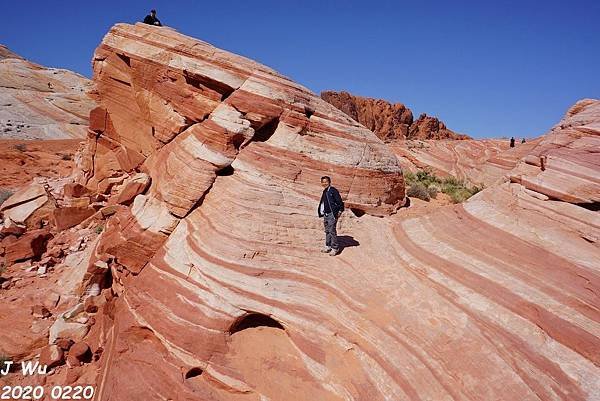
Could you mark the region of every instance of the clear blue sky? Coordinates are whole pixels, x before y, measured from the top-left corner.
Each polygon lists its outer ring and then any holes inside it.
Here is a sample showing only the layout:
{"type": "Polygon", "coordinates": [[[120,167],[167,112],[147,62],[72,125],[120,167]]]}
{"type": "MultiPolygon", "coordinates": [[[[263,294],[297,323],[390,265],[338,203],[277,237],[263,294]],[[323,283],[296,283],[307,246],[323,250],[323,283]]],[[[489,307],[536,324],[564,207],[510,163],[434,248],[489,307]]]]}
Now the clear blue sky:
{"type": "Polygon", "coordinates": [[[347,90],[356,94],[405,103],[416,116],[422,112],[438,116],[452,129],[475,137],[536,136],[543,133],[561,118],[568,107],[583,97],[600,97],[600,0],[575,1],[351,1],[229,1],[113,1],[79,1],[3,1],[0,42],[27,58],[45,65],[70,69],[91,76],[90,61],[95,48],[113,23],[141,20],[150,8],[156,8],[162,21],[184,33],[210,42],[219,47],[250,57],[270,66],[317,92],[328,89],[347,90]]]}

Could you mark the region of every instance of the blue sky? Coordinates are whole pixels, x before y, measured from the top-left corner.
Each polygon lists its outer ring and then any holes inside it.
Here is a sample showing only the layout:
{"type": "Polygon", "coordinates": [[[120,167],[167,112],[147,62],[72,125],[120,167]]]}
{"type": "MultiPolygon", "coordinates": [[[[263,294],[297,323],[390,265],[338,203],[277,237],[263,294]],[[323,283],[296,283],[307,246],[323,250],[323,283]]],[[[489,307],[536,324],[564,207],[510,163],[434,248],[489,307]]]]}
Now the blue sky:
{"type": "Polygon", "coordinates": [[[543,133],[560,119],[568,107],[583,97],[600,97],[600,1],[373,1],[239,1],[221,0],[217,2],[191,1],[80,1],[3,1],[3,21],[0,27],[0,42],[27,58],[44,65],[67,68],[90,76],[92,53],[112,24],[142,20],[149,8],[156,8],[163,23],[222,48],[247,56],[272,67],[318,93],[322,90],[347,90],[356,94],[404,103],[413,110],[415,118],[422,112],[437,116],[452,129],[476,137],[523,136],[532,137],[543,133]]]}

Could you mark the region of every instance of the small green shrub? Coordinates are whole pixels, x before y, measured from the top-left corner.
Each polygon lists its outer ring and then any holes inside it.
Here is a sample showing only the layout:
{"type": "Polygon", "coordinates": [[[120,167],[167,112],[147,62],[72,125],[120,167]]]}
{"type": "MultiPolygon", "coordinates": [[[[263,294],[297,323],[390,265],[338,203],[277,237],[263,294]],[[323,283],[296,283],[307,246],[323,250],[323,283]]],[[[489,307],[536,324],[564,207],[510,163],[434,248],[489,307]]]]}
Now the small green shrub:
{"type": "Polygon", "coordinates": [[[103,231],[104,227],[101,225],[100,225],[96,227],[95,232],[97,234],[101,234],[103,231]]]}
{"type": "Polygon", "coordinates": [[[427,187],[428,195],[429,193],[430,198],[434,199],[436,198],[438,193],[440,190],[440,189],[437,185],[433,184],[431,184],[431,185],[427,187]]]}
{"type": "Polygon", "coordinates": [[[407,196],[417,198],[428,201],[432,198],[436,198],[439,192],[447,194],[454,203],[460,203],[482,190],[482,187],[472,186],[466,182],[455,177],[448,177],[441,179],[428,170],[420,170],[415,173],[408,172],[404,174],[405,183],[408,188],[407,192],[407,196]]]}
{"type": "Polygon", "coordinates": [[[67,161],[68,161],[72,160],[72,156],[68,154],[62,154],[61,159],[67,161]]]}

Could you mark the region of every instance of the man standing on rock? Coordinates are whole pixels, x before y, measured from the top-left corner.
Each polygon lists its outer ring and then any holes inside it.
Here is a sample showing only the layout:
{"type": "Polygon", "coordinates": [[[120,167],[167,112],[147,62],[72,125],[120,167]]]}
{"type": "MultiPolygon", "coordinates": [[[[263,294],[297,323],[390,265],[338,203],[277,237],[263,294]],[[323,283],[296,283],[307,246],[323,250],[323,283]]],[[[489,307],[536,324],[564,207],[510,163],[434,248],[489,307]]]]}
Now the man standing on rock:
{"type": "Polygon", "coordinates": [[[145,23],[150,25],[161,26],[162,26],[161,22],[160,21],[156,16],[156,10],[152,9],[150,12],[150,14],[145,17],[143,21],[145,23]]]}
{"type": "Polygon", "coordinates": [[[331,186],[331,179],[327,176],[323,176],[321,179],[321,185],[324,189],[320,201],[318,208],[318,216],[324,218],[324,226],[326,237],[325,246],[322,250],[322,252],[327,253],[331,256],[334,256],[340,253],[336,229],[337,220],[344,209],[344,204],[337,189],[331,186]]]}

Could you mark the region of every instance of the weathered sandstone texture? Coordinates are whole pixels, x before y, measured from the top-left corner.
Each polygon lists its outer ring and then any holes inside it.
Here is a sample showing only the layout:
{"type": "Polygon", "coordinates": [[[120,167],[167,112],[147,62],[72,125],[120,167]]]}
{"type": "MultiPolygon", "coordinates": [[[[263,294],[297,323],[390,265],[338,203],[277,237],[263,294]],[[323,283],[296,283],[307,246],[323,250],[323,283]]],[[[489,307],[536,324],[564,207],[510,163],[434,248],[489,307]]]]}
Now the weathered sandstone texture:
{"type": "Polygon", "coordinates": [[[371,130],[380,138],[386,142],[390,142],[397,139],[470,139],[465,135],[456,133],[448,129],[443,122],[436,118],[421,114],[417,120],[413,120],[413,114],[406,106],[400,103],[392,104],[384,100],[356,96],[347,92],[323,91],[320,96],[325,100],[371,130]]]}
{"type": "Polygon", "coordinates": [[[539,143],[539,139],[530,140],[523,144],[518,142],[514,148],[510,148],[508,140],[485,139],[481,140],[401,140],[388,144],[397,156],[403,169],[407,171],[430,170],[440,177],[451,176],[478,185],[488,186],[504,180],[518,163],[524,157],[539,143]]]}
{"type": "Polygon", "coordinates": [[[516,169],[511,174],[511,180],[519,183],[528,189],[542,194],[550,198],[577,204],[596,211],[600,210],[600,101],[592,99],[586,99],[578,102],[567,112],[565,116],[540,142],[522,161],[516,169]]]}
{"type": "Polygon", "coordinates": [[[3,46],[0,49],[0,139],[53,139],[84,138],[90,110],[94,107],[94,103],[87,93],[92,88],[89,80],[80,75],[64,69],[47,68],[23,59],[3,46]]]}
{"type": "MultiPolygon", "coordinates": [[[[12,330],[0,330],[0,353],[27,358],[43,357],[60,364],[44,384],[95,384],[95,400],[372,401],[459,400],[598,401],[600,393],[600,270],[600,220],[587,187],[577,185],[563,189],[573,198],[551,196],[526,186],[526,179],[551,171],[554,158],[534,172],[524,161],[501,183],[492,185],[463,204],[444,207],[420,217],[409,217],[405,208],[397,209],[405,195],[398,159],[375,135],[305,89],[264,66],[162,27],[118,24],[107,34],[93,58],[98,107],[91,114],[87,146],[75,183],[45,191],[64,194],[61,202],[91,201],[100,211],[78,226],[55,234],[38,264],[56,257],[57,266],[31,280],[21,277],[16,264],[9,267],[10,280],[2,282],[0,324],[12,330]],[[336,258],[322,254],[323,224],[316,216],[320,175],[330,174],[348,206],[337,227],[344,250],[336,258]],[[31,314],[31,305],[44,305],[52,315],[42,319],[31,314]]],[[[577,164],[582,147],[569,145],[584,140],[596,152],[600,117],[589,111],[598,101],[571,111],[566,126],[547,135],[553,154],[577,164]]],[[[586,180],[597,180],[600,169],[595,159],[587,158],[586,180]]],[[[8,384],[29,380],[11,373],[8,384]]],[[[526,157],[544,149],[543,142],[528,151],[526,157]]],[[[35,200],[36,191],[17,196],[35,200]]],[[[550,181],[553,191],[565,181],[550,181]]]]}

